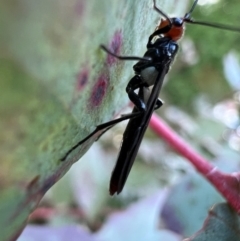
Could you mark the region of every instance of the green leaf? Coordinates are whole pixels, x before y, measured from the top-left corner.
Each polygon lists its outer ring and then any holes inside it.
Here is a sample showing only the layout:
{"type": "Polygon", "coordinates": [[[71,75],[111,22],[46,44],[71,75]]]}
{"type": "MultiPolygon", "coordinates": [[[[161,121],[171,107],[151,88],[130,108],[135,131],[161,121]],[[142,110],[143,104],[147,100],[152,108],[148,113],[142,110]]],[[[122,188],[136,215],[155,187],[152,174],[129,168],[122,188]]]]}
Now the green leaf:
{"type": "Polygon", "coordinates": [[[220,241],[218,240],[225,241],[239,241],[240,239],[240,220],[239,216],[229,205],[225,203],[221,203],[221,204],[214,205],[212,209],[209,211],[209,215],[207,219],[206,218],[203,228],[193,237],[185,240],[188,241],[220,241]]]}
{"type": "MultiPolygon", "coordinates": [[[[133,73],[131,63],[117,61],[99,49],[99,45],[103,43],[118,54],[125,55],[143,55],[148,36],[155,28],[159,15],[153,12],[151,0],[131,1],[111,1],[105,0],[99,1],[89,0],[49,1],[45,0],[37,1],[25,1],[1,0],[0,5],[0,129],[1,134],[0,138],[1,148],[0,157],[1,165],[0,178],[1,182],[0,205],[0,214],[1,240],[14,240],[24,226],[28,216],[48,189],[64,175],[75,161],[79,159],[88,149],[96,137],[94,137],[71,154],[64,163],[60,160],[68,150],[93,130],[95,126],[114,117],[128,101],[125,91],[125,87],[133,73]]],[[[167,5],[174,7],[173,1],[158,0],[160,7],[165,2],[164,9],[168,12],[167,5]]]]}

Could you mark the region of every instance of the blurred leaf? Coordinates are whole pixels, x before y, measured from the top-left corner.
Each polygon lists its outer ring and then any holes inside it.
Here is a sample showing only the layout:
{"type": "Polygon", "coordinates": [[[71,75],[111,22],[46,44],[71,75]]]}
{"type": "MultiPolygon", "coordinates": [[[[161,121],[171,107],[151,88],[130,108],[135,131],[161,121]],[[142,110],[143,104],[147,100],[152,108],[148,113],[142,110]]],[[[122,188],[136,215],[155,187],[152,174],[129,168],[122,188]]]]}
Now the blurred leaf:
{"type": "MultiPolygon", "coordinates": [[[[79,159],[87,150],[95,138],[93,138],[72,153],[66,162],[60,161],[67,151],[86,136],[96,125],[112,118],[128,102],[125,87],[129,79],[133,75],[132,64],[117,61],[99,49],[99,45],[103,43],[116,52],[125,55],[143,55],[149,34],[155,29],[155,23],[159,17],[158,13],[153,13],[151,1],[100,1],[88,0],[50,1],[44,0],[27,1],[1,0],[0,5],[0,115],[0,140],[1,148],[0,157],[1,165],[0,178],[1,182],[0,205],[0,214],[1,240],[14,240],[24,226],[28,216],[48,189],[64,175],[75,161],[79,159]]],[[[165,2],[173,7],[173,1],[159,0],[158,4],[165,2]]]]}
{"type": "Polygon", "coordinates": [[[177,235],[167,230],[158,228],[158,214],[161,209],[163,205],[167,195],[167,191],[165,190],[160,192],[159,192],[152,195],[147,198],[143,199],[132,205],[126,210],[121,212],[117,212],[109,217],[107,221],[102,228],[96,235],[97,239],[107,241],[116,241],[120,240],[131,241],[143,240],[154,241],[158,240],[179,241],[182,239],[177,235]]]}
{"type": "Polygon", "coordinates": [[[240,218],[238,214],[227,204],[226,203],[222,203],[220,204],[214,205],[214,206],[209,212],[209,214],[206,220],[205,220],[203,228],[193,237],[186,239],[183,240],[186,241],[218,241],[239,241],[240,239],[240,218]]]}
{"type": "Polygon", "coordinates": [[[97,241],[87,230],[80,226],[75,225],[77,226],[56,227],[46,227],[34,225],[28,225],[21,235],[22,236],[17,239],[17,241],[43,241],[41,240],[48,241],[67,241],[65,240],[78,241],[80,240],[85,241],[97,241]]]}
{"type": "Polygon", "coordinates": [[[239,80],[240,73],[240,69],[239,60],[236,53],[233,51],[231,51],[225,55],[223,59],[224,75],[230,86],[233,90],[240,90],[240,78],[239,80]]]}
{"type": "Polygon", "coordinates": [[[70,173],[70,180],[74,195],[76,201],[80,209],[82,209],[86,219],[90,223],[96,221],[98,215],[103,211],[103,207],[106,205],[108,198],[108,185],[110,177],[111,170],[114,163],[112,158],[108,155],[101,149],[99,145],[94,145],[89,152],[85,155],[81,161],[76,164],[70,173]]]}
{"type": "Polygon", "coordinates": [[[208,210],[211,206],[218,202],[222,201],[223,199],[217,191],[202,177],[195,173],[196,174],[190,174],[184,178],[176,185],[172,188],[171,192],[166,201],[161,213],[161,216],[166,228],[171,230],[184,236],[190,235],[195,232],[201,227],[208,210]]]}

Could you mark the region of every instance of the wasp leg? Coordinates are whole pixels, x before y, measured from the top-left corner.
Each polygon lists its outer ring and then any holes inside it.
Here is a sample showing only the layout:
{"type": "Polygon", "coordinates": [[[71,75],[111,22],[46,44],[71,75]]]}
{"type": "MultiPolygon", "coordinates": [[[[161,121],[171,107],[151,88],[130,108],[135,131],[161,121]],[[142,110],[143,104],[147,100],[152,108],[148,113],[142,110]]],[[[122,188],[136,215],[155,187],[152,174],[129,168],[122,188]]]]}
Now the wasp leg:
{"type": "Polygon", "coordinates": [[[72,148],[68,150],[64,156],[59,160],[64,161],[65,161],[71,152],[78,148],[81,145],[89,139],[96,134],[101,131],[104,131],[100,135],[96,140],[96,141],[108,130],[118,123],[119,123],[125,120],[135,118],[142,114],[141,112],[136,112],[132,113],[126,114],[117,119],[115,119],[111,121],[98,125],[95,130],[82,140],[75,144],[72,148]]]}
{"type": "Polygon", "coordinates": [[[129,82],[126,88],[126,92],[128,93],[129,98],[133,103],[140,112],[141,110],[141,112],[146,110],[146,105],[143,99],[138,94],[134,92],[137,89],[141,89],[138,91],[141,91],[145,85],[142,80],[140,76],[139,75],[135,75],[129,82]]]}

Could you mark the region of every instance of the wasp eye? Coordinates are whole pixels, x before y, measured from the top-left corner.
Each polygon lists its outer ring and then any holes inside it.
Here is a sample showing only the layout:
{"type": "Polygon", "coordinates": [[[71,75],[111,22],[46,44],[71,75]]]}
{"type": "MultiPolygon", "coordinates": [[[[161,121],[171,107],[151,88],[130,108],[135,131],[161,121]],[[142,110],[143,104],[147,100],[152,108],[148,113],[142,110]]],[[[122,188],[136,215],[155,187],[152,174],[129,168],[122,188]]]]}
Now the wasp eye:
{"type": "Polygon", "coordinates": [[[182,18],[172,18],[172,22],[174,26],[175,25],[177,27],[181,27],[182,26],[184,21],[183,20],[182,18]]]}

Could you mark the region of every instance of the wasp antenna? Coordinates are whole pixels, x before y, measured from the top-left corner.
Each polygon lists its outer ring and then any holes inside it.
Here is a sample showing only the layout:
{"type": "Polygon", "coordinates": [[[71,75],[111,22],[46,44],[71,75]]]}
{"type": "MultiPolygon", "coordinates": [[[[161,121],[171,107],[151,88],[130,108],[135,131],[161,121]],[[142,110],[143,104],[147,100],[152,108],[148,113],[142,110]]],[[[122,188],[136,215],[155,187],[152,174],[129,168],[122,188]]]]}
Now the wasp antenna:
{"type": "Polygon", "coordinates": [[[161,10],[156,6],[156,0],[153,0],[153,7],[155,11],[156,11],[161,15],[167,19],[171,27],[172,24],[172,20],[168,17],[168,15],[161,10]]]}
{"type": "Polygon", "coordinates": [[[195,0],[191,8],[188,13],[186,13],[184,17],[184,21],[190,19],[190,17],[196,6],[198,2],[198,0],[195,0]]]}
{"type": "Polygon", "coordinates": [[[195,0],[191,8],[187,14],[189,17],[191,15],[195,8],[198,2],[198,0],[195,0]]]}
{"type": "Polygon", "coordinates": [[[192,19],[188,18],[190,19],[184,19],[185,22],[192,24],[200,25],[216,28],[227,30],[229,31],[240,32],[240,28],[239,27],[235,27],[227,25],[215,23],[204,22],[200,21],[196,21],[192,19]]]}

